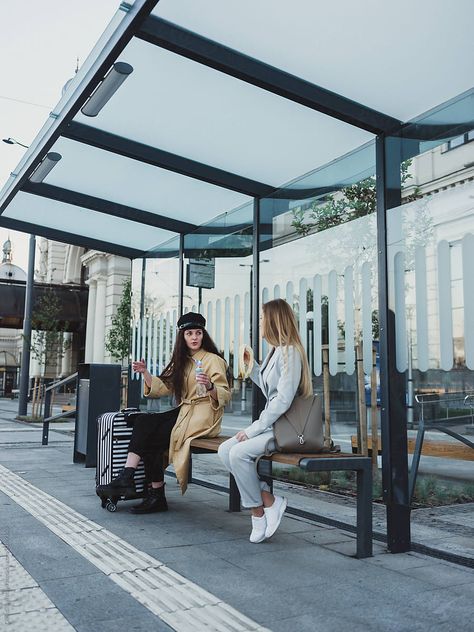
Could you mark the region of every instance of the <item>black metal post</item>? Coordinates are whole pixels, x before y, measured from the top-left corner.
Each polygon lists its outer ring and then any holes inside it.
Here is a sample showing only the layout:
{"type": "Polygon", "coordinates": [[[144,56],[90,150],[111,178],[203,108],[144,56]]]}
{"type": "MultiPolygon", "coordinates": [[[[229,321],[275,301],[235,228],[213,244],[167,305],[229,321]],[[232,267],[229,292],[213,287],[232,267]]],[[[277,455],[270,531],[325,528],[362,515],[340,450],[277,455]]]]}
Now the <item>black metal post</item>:
{"type": "Polygon", "coordinates": [[[250,278],[249,282],[250,292],[250,315],[251,323],[250,321],[249,331],[250,339],[252,347],[253,347],[253,306],[254,303],[253,298],[253,267],[254,263],[250,264],[250,278]]]}
{"type": "Polygon", "coordinates": [[[361,469],[357,470],[357,557],[362,558],[372,556],[373,521],[372,520],[372,467],[368,458],[361,469]]]}
{"type": "Polygon", "coordinates": [[[23,342],[19,394],[19,403],[18,414],[24,417],[27,413],[27,409],[29,386],[30,360],[31,338],[32,326],[31,326],[33,303],[32,305],[34,282],[34,274],[35,256],[36,240],[35,235],[31,234],[29,242],[29,251],[27,280],[25,294],[25,302],[23,328],[23,342]]]}
{"type": "MultiPolygon", "coordinates": [[[[251,270],[251,326],[251,344],[254,354],[255,360],[260,362],[260,342],[259,344],[260,332],[259,322],[260,316],[260,299],[259,295],[260,275],[260,199],[255,197],[253,212],[253,258],[251,270]]],[[[256,385],[252,382],[252,419],[254,420],[258,418],[264,406],[262,393],[256,385]]]]}
{"type": "Polygon", "coordinates": [[[42,445],[48,445],[49,439],[49,418],[51,417],[52,407],[51,405],[52,401],[52,389],[48,389],[48,387],[53,380],[51,379],[45,379],[44,384],[45,388],[44,403],[43,424],[42,439],[42,445]]]}
{"type": "Polygon", "coordinates": [[[380,353],[381,423],[383,495],[387,510],[387,542],[389,550],[393,553],[404,552],[410,550],[410,510],[408,476],[407,431],[405,403],[406,391],[405,378],[396,367],[395,315],[390,305],[388,251],[387,214],[390,209],[399,207],[401,203],[401,183],[400,170],[402,158],[401,139],[391,137],[379,136],[376,140],[377,221],[378,271],[379,296],[380,353]]]}
{"type": "MultiPolygon", "coordinates": [[[[135,353],[135,349],[132,348],[132,342],[133,338],[132,333],[132,328],[136,326],[132,321],[132,315],[131,310],[129,315],[131,327],[130,331],[129,346],[129,356],[127,390],[127,407],[132,408],[139,408],[141,389],[141,379],[133,379],[132,365],[131,361],[142,359],[133,357],[135,353]]],[[[144,295],[144,271],[143,267],[146,260],[142,259],[142,279],[141,294],[144,295]]],[[[132,269],[133,263],[131,259],[131,271],[132,269]]],[[[140,301],[140,312],[141,308],[142,301],[140,301]]]]}
{"type": "Polygon", "coordinates": [[[145,300],[146,278],[146,258],[143,258],[142,261],[141,283],[140,306],[140,321],[143,325],[143,319],[145,311],[145,300]]]}
{"type": "MultiPolygon", "coordinates": [[[[260,361],[260,304],[260,264],[261,208],[259,198],[254,198],[253,227],[253,260],[251,270],[251,342],[255,360],[260,361]]],[[[264,397],[259,387],[252,383],[252,420],[257,420],[265,405],[264,397]]],[[[263,460],[259,464],[259,474],[263,477],[272,475],[272,462],[263,460]]],[[[271,491],[273,491],[273,480],[269,479],[271,491]]]]}
{"type": "Polygon", "coordinates": [[[183,315],[184,302],[183,304],[184,294],[184,234],[180,234],[179,241],[179,268],[178,291],[178,317],[183,315]]]}
{"type": "Polygon", "coordinates": [[[234,478],[232,474],[229,474],[229,512],[241,512],[241,500],[240,493],[234,478]]]}

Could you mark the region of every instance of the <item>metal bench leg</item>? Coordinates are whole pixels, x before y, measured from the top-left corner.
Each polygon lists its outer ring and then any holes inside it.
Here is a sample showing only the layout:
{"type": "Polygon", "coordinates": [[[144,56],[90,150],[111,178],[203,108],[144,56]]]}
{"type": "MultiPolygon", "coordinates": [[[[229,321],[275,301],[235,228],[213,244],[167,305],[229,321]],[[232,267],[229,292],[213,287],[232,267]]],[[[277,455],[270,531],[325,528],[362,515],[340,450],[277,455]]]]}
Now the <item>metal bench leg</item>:
{"type": "Polygon", "coordinates": [[[357,551],[356,558],[362,558],[371,557],[373,553],[372,544],[372,469],[370,463],[357,471],[357,551]]]}
{"type": "Polygon", "coordinates": [[[48,445],[49,437],[49,421],[44,421],[43,423],[42,436],[42,445],[48,445]]]}
{"type": "Polygon", "coordinates": [[[232,474],[229,474],[229,512],[241,512],[241,500],[240,493],[234,478],[232,474]]]}
{"type": "Polygon", "coordinates": [[[268,460],[261,459],[258,463],[258,473],[261,479],[263,478],[270,488],[270,493],[274,494],[273,493],[273,489],[272,466],[272,462],[268,460]]]}
{"type": "Polygon", "coordinates": [[[413,456],[410,470],[409,475],[409,493],[410,505],[412,500],[414,493],[416,481],[419,465],[425,431],[424,423],[422,419],[419,424],[413,456]]]}
{"type": "Polygon", "coordinates": [[[188,470],[188,482],[190,483],[194,482],[192,480],[193,475],[192,460],[192,455],[191,451],[189,455],[188,470]]]}

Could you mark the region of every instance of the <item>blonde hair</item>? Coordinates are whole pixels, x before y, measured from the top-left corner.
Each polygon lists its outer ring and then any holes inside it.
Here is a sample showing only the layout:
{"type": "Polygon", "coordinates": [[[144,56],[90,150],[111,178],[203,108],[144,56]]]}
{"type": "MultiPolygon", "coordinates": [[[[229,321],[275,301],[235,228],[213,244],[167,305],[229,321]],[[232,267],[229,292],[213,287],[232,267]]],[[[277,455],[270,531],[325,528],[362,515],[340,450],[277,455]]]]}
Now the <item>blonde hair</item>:
{"type": "Polygon", "coordinates": [[[291,345],[295,347],[300,355],[302,363],[302,373],[299,388],[299,394],[304,397],[308,397],[313,394],[313,390],[310,370],[307,357],[301,341],[295,316],[292,309],[287,302],[282,299],[276,299],[265,303],[262,307],[263,316],[262,323],[262,335],[267,340],[269,344],[275,347],[282,347],[283,355],[285,363],[287,362],[287,347],[291,345]]]}

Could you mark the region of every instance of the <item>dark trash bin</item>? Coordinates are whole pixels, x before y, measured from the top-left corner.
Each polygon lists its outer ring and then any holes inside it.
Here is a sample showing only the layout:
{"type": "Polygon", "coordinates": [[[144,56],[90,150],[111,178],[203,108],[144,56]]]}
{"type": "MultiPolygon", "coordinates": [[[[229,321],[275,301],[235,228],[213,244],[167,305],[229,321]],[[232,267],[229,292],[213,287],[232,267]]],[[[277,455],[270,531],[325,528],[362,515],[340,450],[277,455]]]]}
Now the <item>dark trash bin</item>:
{"type": "Polygon", "coordinates": [[[108,364],[80,364],[78,368],[77,387],[77,406],[73,462],[85,462],[85,467],[95,467],[97,456],[97,419],[102,413],[120,410],[121,382],[121,366],[108,364]]]}

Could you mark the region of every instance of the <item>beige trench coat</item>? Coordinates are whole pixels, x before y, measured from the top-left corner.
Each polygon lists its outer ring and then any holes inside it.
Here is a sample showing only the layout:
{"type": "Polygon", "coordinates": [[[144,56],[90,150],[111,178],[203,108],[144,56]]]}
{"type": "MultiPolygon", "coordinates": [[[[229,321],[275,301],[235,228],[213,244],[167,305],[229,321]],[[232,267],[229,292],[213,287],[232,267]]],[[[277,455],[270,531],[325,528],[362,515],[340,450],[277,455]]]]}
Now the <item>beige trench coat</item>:
{"type": "MultiPolygon", "coordinates": [[[[184,393],[180,406],[180,411],[175,425],[171,434],[168,459],[174,466],[178,482],[183,495],[187,489],[190,448],[191,439],[202,437],[214,437],[219,435],[225,405],[230,401],[231,394],[226,375],[226,362],[220,357],[215,354],[201,350],[189,359],[185,367],[184,393]],[[218,400],[216,401],[209,395],[199,398],[196,394],[195,360],[202,359],[202,367],[216,388],[218,400]]],[[[144,397],[156,398],[172,394],[161,378],[153,377],[151,387],[144,385],[144,397]]]]}

